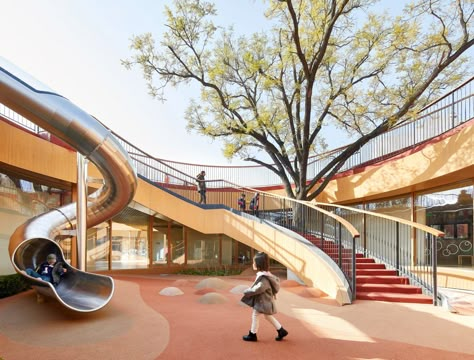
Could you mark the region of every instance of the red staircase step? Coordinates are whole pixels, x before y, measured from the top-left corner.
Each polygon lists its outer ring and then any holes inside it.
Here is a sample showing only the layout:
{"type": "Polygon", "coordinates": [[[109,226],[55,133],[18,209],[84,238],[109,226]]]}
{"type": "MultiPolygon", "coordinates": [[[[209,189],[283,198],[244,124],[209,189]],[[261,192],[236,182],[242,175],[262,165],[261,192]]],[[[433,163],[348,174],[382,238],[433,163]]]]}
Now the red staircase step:
{"type": "Polygon", "coordinates": [[[403,294],[399,293],[377,292],[356,292],[356,298],[362,300],[372,300],[392,302],[415,303],[428,304],[433,304],[433,299],[427,295],[419,294],[403,294]]]}
{"type": "MultiPolygon", "coordinates": [[[[339,254],[338,250],[336,249],[322,249],[326,254],[331,255],[338,256],[339,254]]],[[[352,256],[352,251],[347,249],[343,249],[341,252],[342,256],[352,256]]]]}
{"type": "Polygon", "coordinates": [[[356,262],[357,264],[362,263],[375,263],[375,260],[371,258],[360,257],[356,257],[356,262]]]}
{"type": "Polygon", "coordinates": [[[394,270],[384,269],[356,269],[356,274],[357,278],[359,275],[377,275],[396,276],[397,274],[398,273],[394,270]]]}
{"type": "Polygon", "coordinates": [[[375,263],[356,263],[356,269],[386,269],[386,268],[385,264],[375,263]]]}
{"type": "Polygon", "coordinates": [[[357,284],[356,289],[357,289],[356,293],[361,292],[365,293],[366,292],[386,292],[394,293],[417,294],[421,294],[422,290],[420,287],[411,285],[397,284],[388,284],[366,283],[357,284]]]}
{"type": "Polygon", "coordinates": [[[357,284],[371,283],[372,284],[403,284],[408,285],[410,280],[406,277],[396,276],[374,275],[375,276],[369,275],[358,275],[360,276],[356,276],[356,280],[357,284]]]}

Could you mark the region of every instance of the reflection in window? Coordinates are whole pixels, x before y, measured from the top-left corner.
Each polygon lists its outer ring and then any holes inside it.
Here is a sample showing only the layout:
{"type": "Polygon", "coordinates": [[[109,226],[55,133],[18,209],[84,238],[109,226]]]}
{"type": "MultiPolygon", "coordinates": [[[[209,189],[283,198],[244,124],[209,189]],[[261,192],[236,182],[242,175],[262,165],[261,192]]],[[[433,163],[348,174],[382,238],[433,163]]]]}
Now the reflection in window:
{"type": "Polygon", "coordinates": [[[366,206],[366,210],[396,217],[408,220],[411,220],[411,213],[412,203],[410,197],[401,197],[403,198],[398,198],[380,201],[367,203],[366,206]]]}
{"type": "Polygon", "coordinates": [[[452,224],[447,224],[445,225],[444,226],[444,230],[443,228],[445,235],[445,239],[450,239],[454,238],[454,225],[452,224]]]}
{"type": "MultiPolygon", "coordinates": [[[[2,212],[0,238],[0,274],[8,274],[14,272],[9,256],[8,247],[10,236],[17,228],[31,218],[67,204],[71,203],[71,189],[58,189],[45,184],[23,179],[10,175],[0,173],[0,211],[2,212]]],[[[64,252],[65,258],[69,260],[71,256],[71,238],[64,237],[60,239],[60,245],[64,252]]]]}
{"type": "Polygon", "coordinates": [[[104,222],[93,227],[87,230],[86,259],[86,266],[88,271],[107,270],[109,269],[108,259],[109,259],[110,244],[108,236],[109,228],[109,224],[104,222]]]}
{"type": "Polygon", "coordinates": [[[6,210],[30,217],[38,215],[71,202],[71,193],[70,189],[66,190],[59,189],[25,180],[10,176],[0,173],[0,208],[6,210]]]}
{"type": "Polygon", "coordinates": [[[142,212],[131,207],[127,207],[112,219],[111,236],[111,242],[112,252],[111,256],[112,260],[111,266],[112,270],[119,269],[131,269],[148,268],[149,263],[148,240],[149,215],[142,212]]]}
{"type": "Polygon", "coordinates": [[[155,218],[152,233],[152,264],[167,265],[168,245],[168,238],[167,234],[168,226],[168,222],[160,220],[155,218]]]}
{"type": "MultiPolygon", "coordinates": [[[[147,230],[121,223],[113,222],[112,225],[112,247],[113,251],[112,262],[112,269],[127,269],[148,268],[148,262],[147,230]]],[[[143,216],[147,216],[145,213],[143,216]]]]}
{"type": "Polygon", "coordinates": [[[252,256],[253,256],[251,247],[248,246],[242,243],[238,243],[238,259],[239,263],[244,265],[248,265],[252,264],[253,261],[252,256]]]}
{"type": "Polygon", "coordinates": [[[219,265],[219,239],[218,235],[213,235],[203,234],[193,230],[188,230],[188,240],[187,251],[188,255],[187,262],[190,265],[200,266],[201,265],[219,265]]]}
{"type": "Polygon", "coordinates": [[[458,239],[464,239],[469,237],[469,231],[468,233],[469,225],[467,224],[457,224],[456,234],[458,239]]]}
{"type": "Polygon", "coordinates": [[[185,264],[185,249],[184,232],[183,227],[174,225],[170,230],[170,239],[169,239],[171,247],[171,262],[175,264],[179,264],[180,265],[185,264]]]}
{"type": "Polygon", "coordinates": [[[466,187],[455,188],[434,193],[417,195],[415,203],[416,207],[416,220],[444,232],[445,236],[437,240],[437,260],[439,265],[444,266],[463,266],[463,257],[474,255],[473,248],[473,186],[464,186],[466,187]]]}
{"type": "Polygon", "coordinates": [[[225,235],[221,235],[222,241],[222,257],[221,261],[222,265],[232,265],[233,261],[234,251],[233,252],[234,246],[234,241],[229,237],[225,235]]]}

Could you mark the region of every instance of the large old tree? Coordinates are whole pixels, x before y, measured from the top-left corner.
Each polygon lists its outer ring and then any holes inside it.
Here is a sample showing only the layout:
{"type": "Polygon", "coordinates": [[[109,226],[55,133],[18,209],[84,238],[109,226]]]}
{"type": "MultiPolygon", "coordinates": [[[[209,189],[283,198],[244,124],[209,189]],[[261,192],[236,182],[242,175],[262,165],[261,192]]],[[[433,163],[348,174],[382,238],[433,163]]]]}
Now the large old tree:
{"type": "Polygon", "coordinates": [[[322,191],[330,179],[351,155],[372,138],[414,117],[417,110],[442,91],[470,74],[465,52],[473,45],[473,18],[474,4],[472,0],[419,0],[407,5],[398,17],[381,11],[380,1],[371,0],[269,0],[266,16],[273,26],[273,31],[237,37],[231,27],[223,28],[212,23],[217,11],[212,3],[198,0],[174,0],[174,8],[165,8],[167,30],[158,45],[150,33],[132,37],[132,58],[122,61],[128,68],[140,66],[152,95],[163,99],[165,86],[193,82],[200,85],[200,98],[190,102],[186,115],[189,128],[212,138],[221,138],[225,145],[224,153],[228,158],[238,157],[261,165],[276,173],[281,179],[289,196],[301,200],[312,200],[322,191]],[[325,125],[336,126],[342,131],[349,131],[356,140],[314,177],[306,178],[309,158],[325,150],[321,130],[325,125]]]}

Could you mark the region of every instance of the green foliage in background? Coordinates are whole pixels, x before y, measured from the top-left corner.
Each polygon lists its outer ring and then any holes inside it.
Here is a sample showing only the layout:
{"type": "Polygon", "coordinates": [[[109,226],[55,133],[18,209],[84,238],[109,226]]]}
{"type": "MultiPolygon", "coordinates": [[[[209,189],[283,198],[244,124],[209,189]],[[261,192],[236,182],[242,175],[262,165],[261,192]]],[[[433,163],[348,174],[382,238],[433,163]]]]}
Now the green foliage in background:
{"type": "Polygon", "coordinates": [[[0,298],[3,298],[14,295],[27,290],[30,289],[30,285],[28,283],[24,278],[24,277],[18,274],[8,275],[0,276],[0,298]]]}

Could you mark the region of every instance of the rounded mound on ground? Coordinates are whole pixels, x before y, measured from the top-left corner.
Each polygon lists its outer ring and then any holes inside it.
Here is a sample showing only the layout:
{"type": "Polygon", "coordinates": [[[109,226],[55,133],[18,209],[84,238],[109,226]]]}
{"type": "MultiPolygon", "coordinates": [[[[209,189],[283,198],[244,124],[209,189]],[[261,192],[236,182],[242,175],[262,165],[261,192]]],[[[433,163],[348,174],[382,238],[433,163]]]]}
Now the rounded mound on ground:
{"type": "Polygon", "coordinates": [[[195,288],[200,289],[204,288],[221,289],[225,289],[229,287],[230,286],[228,283],[221,279],[217,278],[206,278],[208,279],[204,279],[197,284],[196,284],[195,288]]]}
{"type": "Polygon", "coordinates": [[[221,294],[215,292],[211,292],[204,295],[200,298],[199,298],[198,302],[204,304],[220,304],[228,302],[227,298],[221,294]]]}
{"type": "Polygon", "coordinates": [[[162,289],[159,294],[165,296],[175,296],[182,295],[185,293],[176,287],[167,287],[163,289],[162,289]]]}

